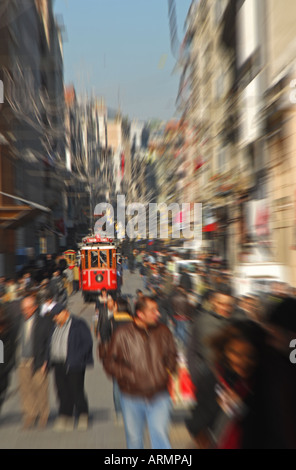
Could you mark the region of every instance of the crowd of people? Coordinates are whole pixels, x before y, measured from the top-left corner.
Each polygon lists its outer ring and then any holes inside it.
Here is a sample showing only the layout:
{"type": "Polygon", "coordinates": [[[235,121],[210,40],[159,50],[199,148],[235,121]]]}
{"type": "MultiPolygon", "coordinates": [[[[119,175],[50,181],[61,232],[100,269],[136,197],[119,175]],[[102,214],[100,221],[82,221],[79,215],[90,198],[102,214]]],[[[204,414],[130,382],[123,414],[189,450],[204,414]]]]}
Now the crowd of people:
{"type": "Polygon", "coordinates": [[[238,298],[234,295],[232,274],[216,261],[205,258],[196,263],[195,272],[189,272],[184,263],[182,270],[177,269],[179,255],[167,252],[157,253],[140,250],[131,257],[119,259],[117,268],[118,290],[115,294],[102,289],[95,303],[95,324],[93,332],[85,321],[71,314],[67,306],[69,296],[79,288],[67,274],[67,267],[50,261],[50,271],[46,265],[38,281],[27,271],[14,283],[9,280],[0,279],[0,338],[5,345],[5,363],[0,364],[0,410],[6,396],[12,371],[17,367],[24,429],[32,428],[37,422],[40,428],[46,428],[49,414],[48,373],[53,369],[59,407],[58,417],[53,429],[60,432],[73,430],[76,418],[78,430],[88,429],[89,410],[84,384],[86,368],[94,363],[92,350],[94,337],[97,344],[98,357],[108,377],[112,379],[115,416],[117,421],[123,421],[128,449],[143,448],[144,427],[148,425],[152,449],[170,449],[169,432],[171,401],[169,386],[172,376],[177,375],[180,357],[185,360],[194,393],[194,401],[190,415],[185,422],[195,448],[296,448],[296,434],[294,397],[296,390],[294,363],[291,359],[291,345],[296,338],[296,307],[295,290],[275,282],[268,293],[259,292],[238,298]],[[136,274],[143,282],[143,288],[137,290],[135,299],[123,293],[125,269],[136,274]]]}
{"type": "MultiPolygon", "coordinates": [[[[154,301],[157,306],[157,320],[149,334],[153,331],[156,323],[167,327],[177,347],[174,354],[181,350],[185,354],[188,368],[195,392],[195,401],[190,418],[186,418],[186,426],[197,448],[296,448],[296,435],[294,395],[296,391],[294,363],[291,359],[292,348],[296,335],[296,307],[295,290],[284,283],[273,282],[268,292],[255,292],[238,298],[234,294],[232,274],[214,260],[203,259],[192,274],[186,268],[177,273],[176,264],[180,257],[166,253],[149,253],[141,251],[135,254],[135,264],[131,267],[126,263],[125,268],[137,273],[143,278],[144,292],[138,292],[144,302],[154,301]]],[[[105,367],[109,374],[116,376],[118,365],[132,361],[123,348],[123,357],[117,357],[116,345],[120,337],[118,333],[111,343],[105,367]]],[[[130,429],[126,429],[128,446],[133,443],[141,447],[143,416],[138,409],[131,419],[130,415],[125,416],[125,422],[133,421],[134,442],[130,433],[130,429]]],[[[151,374],[155,364],[161,365],[161,352],[151,345],[149,366],[143,361],[135,367],[138,377],[151,374]]],[[[145,392],[138,390],[138,381],[133,377],[134,382],[129,384],[129,399],[136,404],[136,399],[145,399],[145,392]]],[[[135,309],[136,324],[144,309],[137,302],[135,309]]],[[[166,418],[158,428],[167,436],[166,418]]],[[[175,373],[178,361],[176,356],[172,366],[166,370],[175,373]]],[[[157,426],[151,424],[150,437],[157,426]]],[[[120,387],[124,396],[126,383],[120,387]]],[[[149,427],[148,413],[146,409],[146,419],[149,427]]],[[[122,329],[121,336],[128,332],[122,329]]],[[[146,352],[144,347],[139,357],[146,352]]]]}
{"type": "Polygon", "coordinates": [[[0,365],[0,412],[7,395],[13,370],[17,370],[19,385],[19,391],[22,413],[23,429],[29,429],[37,425],[41,429],[47,426],[49,414],[49,371],[53,370],[58,402],[58,416],[54,427],[55,431],[68,431],[73,429],[77,418],[77,429],[86,430],[88,426],[88,405],[84,387],[84,378],[86,367],[93,364],[93,340],[91,331],[86,322],[72,314],[68,307],[68,298],[79,290],[79,278],[75,272],[77,265],[71,270],[63,258],[48,255],[42,264],[32,263],[14,279],[0,278],[0,339],[4,347],[4,360],[0,365]]]}

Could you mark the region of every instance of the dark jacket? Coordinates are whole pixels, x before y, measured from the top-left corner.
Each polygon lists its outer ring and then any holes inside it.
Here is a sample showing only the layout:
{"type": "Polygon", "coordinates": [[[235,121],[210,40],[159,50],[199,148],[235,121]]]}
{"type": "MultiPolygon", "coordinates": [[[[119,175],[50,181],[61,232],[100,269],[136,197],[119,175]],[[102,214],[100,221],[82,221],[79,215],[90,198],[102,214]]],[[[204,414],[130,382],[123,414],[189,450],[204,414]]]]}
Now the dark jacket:
{"type": "Polygon", "coordinates": [[[216,314],[210,310],[208,311],[203,309],[193,322],[188,348],[188,365],[191,377],[196,387],[198,386],[200,373],[202,374],[205,368],[210,369],[214,368],[214,361],[212,355],[212,350],[207,343],[207,340],[216,334],[225,326],[229,323],[229,319],[216,314]]]}
{"type": "Polygon", "coordinates": [[[197,404],[193,409],[191,419],[188,419],[186,423],[189,431],[192,435],[197,436],[200,432],[212,427],[215,423],[220,410],[217,400],[215,388],[217,381],[214,371],[214,359],[212,356],[212,350],[206,341],[221,330],[229,321],[228,319],[218,315],[212,311],[202,309],[193,322],[188,348],[188,357],[187,355],[188,367],[192,381],[197,390],[197,404]]]}
{"type": "Polygon", "coordinates": [[[49,313],[43,317],[40,316],[38,311],[38,314],[35,320],[34,331],[34,343],[33,348],[34,360],[33,367],[34,373],[43,366],[46,361],[48,364],[48,353],[51,337],[55,327],[55,325],[49,313]]]}
{"type": "Polygon", "coordinates": [[[175,343],[172,335],[169,329],[164,325],[160,324],[147,330],[140,328],[134,322],[118,329],[112,337],[104,363],[104,367],[107,374],[113,377],[117,380],[120,390],[129,395],[150,399],[157,394],[166,391],[168,387],[169,375],[169,371],[173,373],[176,369],[177,355],[175,343]]]}
{"type": "Polygon", "coordinates": [[[88,366],[94,364],[93,355],[93,342],[90,329],[89,328],[85,321],[75,316],[71,316],[72,322],[70,328],[68,340],[68,348],[67,352],[66,365],[69,369],[82,370],[88,366]]]}

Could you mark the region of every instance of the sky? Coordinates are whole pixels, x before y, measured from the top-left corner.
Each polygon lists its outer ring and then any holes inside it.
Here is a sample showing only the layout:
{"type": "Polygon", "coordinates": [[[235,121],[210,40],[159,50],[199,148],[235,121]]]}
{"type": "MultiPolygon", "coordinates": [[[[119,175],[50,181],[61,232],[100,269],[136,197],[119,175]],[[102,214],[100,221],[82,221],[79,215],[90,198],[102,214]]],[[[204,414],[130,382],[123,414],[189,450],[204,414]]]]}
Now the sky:
{"type": "MultiPolygon", "coordinates": [[[[54,8],[55,14],[62,16],[66,31],[64,46],[64,76],[65,84],[73,83],[78,94],[93,95],[104,98],[108,107],[121,110],[123,115],[127,115],[131,119],[145,120],[155,118],[167,120],[175,116],[176,109],[175,104],[178,92],[180,72],[173,72],[176,62],[171,49],[167,0],[55,0],[54,8]]],[[[184,35],[184,24],[192,0],[176,0],[178,35],[181,42],[184,35]]]]}

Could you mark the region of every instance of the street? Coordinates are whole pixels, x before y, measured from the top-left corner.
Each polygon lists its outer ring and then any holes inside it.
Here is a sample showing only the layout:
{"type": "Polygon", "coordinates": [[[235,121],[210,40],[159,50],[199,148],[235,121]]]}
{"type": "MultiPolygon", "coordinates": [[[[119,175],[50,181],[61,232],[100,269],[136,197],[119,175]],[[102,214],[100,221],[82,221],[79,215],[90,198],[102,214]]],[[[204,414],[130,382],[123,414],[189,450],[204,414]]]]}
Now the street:
{"type": "MultiPolygon", "coordinates": [[[[50,404],[51,410],[48,425],[45,430],[34,429],[23,431],[22,427],[20,406],[17,388],[18,384],[16,372],[14,373],[9,391],[9,396],[4,404],[0,418],[0,449],[126,449],[124,427],[115,423],[113,409],[112,381],[107,378],[96,356],[96,344],[94,340],[94,356],[95,364],[93,368],[87,369],[85,383],[86,394],[88,398],[90,414],[90,428],[85,432],[74,431],[67,433],[57,433],[52,430],[53,424],[57,414],[57,404],[52,372],[50,375],[50,404]]],[[[172,416],[171,439],[173,449],[190,449],[191,441],[183,422],[184,412],[174,412],[172,416]]],[[[70,297],[69,308],[72,313],[85,319],[91,327],[94,313],[94,303],[84,304],[81,293],[80,292],[70,297]]],[[[135,295],[136,289],[144,289],[139,274],[131,274],[125,270],[122,293],[135,295]]],[[[149,441],[146,435],[145,448],[149,448],[149,441]]]]}

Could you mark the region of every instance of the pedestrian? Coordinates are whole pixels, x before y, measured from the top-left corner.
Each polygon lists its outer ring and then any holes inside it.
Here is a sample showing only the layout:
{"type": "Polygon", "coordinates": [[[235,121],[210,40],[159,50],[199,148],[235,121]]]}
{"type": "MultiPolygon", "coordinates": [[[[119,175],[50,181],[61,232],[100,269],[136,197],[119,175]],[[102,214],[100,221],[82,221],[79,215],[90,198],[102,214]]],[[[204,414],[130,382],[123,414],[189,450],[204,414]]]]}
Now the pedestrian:
{"type": "Polygon", "coordinates": [[[73,269],[73,293],[77,293],[79,290],[79,284],[80,272],[79,268],[78,263],[75,263],[75,265],[73,269]]]}
{"type": "Polygon", "coordinates": [[[155,449],[171,449],[168,433],[171,405],[171,401],[168,391],[169,373],[175,373],[177,353],[176,348],[172,334],[166,326],[159,323],[159,314],[156,301],[151,298],[145,296],[137,303],[135,311],[136,315],[134,321],[118,329],[113,336],[104,363],[104,367],[108,375],[115,377],[118,383],[128,449],[142,449],[144,429],[147,422],[152,448],[155,449]]]}
{"type": "Polygon", "coordinates": [[[296,318],[296,302],[294,298],[286,297],[282,302],[275,304],[269,312],[265,326],[267,332],[265,353],[262,365],[258,371],[258,379],[253,390],[254,395],[253,412],[244,431],[244,448],[251,449],[296,449],[296,404],[295,400],[296,390],[295,358],[296,318]]]}
{"type": "Polygon", "coordinates": [[[148,272],[147,262],[143,260],[143,262],[139,270],[140,274],[144,284],[144,289],[147,290],[148,288],[147,276],[148,272]]]}
{"type": "Polygon", "coordinates": [[[220,291],[213,291],[206,299],[198,315],[196,315],[192,324],[188,343],[187,362],[192,381],[197,391],[196,396],[197,404],[193,409],[190,417],[185,422],[188,430],[198,447],[208,447],[210,440],[210,433],[211,427],[214,423],[219,410],[219,406],[216,400],[215,386],[216,384],[216,378],[213,372],[213,354],[211,349],[207,343],[207,340],[218,332],[230,322],[233,309],[233,299],[228,286],[220,286],[220,291]]]}
{"type": "Polygon", "coordinates": [[[119,257],[116,265],[117,283],[117,293],[120,297],[121,293],[121,289],[123,284],[123,270],[121,257],[120,259],[119,257]]]}
{"type": "Polygon", "coordinates": [[[0,305],[0,340],[3,347],[0,351],[3,352],[3,360],[0,360],[0,412],[1,414],[1,409],[6,397],[6,395],[10,382],[11,375],[16,363],[16,359],[17,343],[20,323],[19,318],[16,317],[17,312],[11,312],[11,309],[15,309],[19,310],[19,302],[12,302],[12,303],[0,305]],[[15,308],[14,304],[17,304],[15,308]]]}
{"type": "Polygon", "coordinates": [[[180,284],[176,290],[171,297],[171,307],[173,314],[172,320],[174,324],[174,334],[175,338],[183,349],[187,348],[188,344],[188,339],[191,319],[192,317],[193,308],[189,301],[188,294],[180,284]]]}
{"type": "Polygon", "coordinates": [[[263,362],[266,333],[260,326],[249,320],[236,320],[231,322],[213,337],[209,339],[209,344],[213,351],[214,369],[217,380],[216,391],[216,399],[220,409],[215,422],[212,427],[213,447],[220,449],[241,449],[246,448],[246,435],[249,431],[250,423],[253,419],[255,398],[254,394],[263,362]]]}
{"type": "Polygon", "coordinates": [[[7,277],[5,284],[5,294],[4,299],[3,297],[4,302],[12,302],[17,300],[18,296],[17,289],[17,285],[14,279],[8,278],[7,277]]]}
{"type": "Polygon", "coordinates": [[[45,289],[39,290],[38,294],[37,294],[39,301],[40,306],[39,313],[40,317],[45,317],[46,314],[49,314],[56,304],[57,304],[53,290],[47,285],[45,289]]]}
{"type": "Polygon", "coordinates": [[[70,297],[72,295],[73,291],[73,279],[74,281],[73,269],[68,266],[67,267],[64,271],[65,286],[66,288],[68,297],[70,297]]]}
{"type": "Polygon", "coordinates": [[[179,284],[185,291],[189,293],[192,292],[194,287],[193,282],[188,269],[186,265],[185,266],[181,268],[180,279],[179,284]]]}
{"type": "Polygon", "coordinates": [[[48,373],[48,365],[47,361],[48,357],[48,345],[51,333],[47,323],[39,314],[39,308],[35,293],[28,293],[21,302],[21,310],[23,317],[23,322],[21,326],[21,342],[20,361],[18,369],[23,418],[23,428],[28,429],[34,426],[37,419],[39,418],[39,427],[44,428],[47,423],[49,414],[48,373]]]}
{"type": "Polygon", "coordinates": [[[78,418],[77,430],[86,431],[88,427],[89,412],[87,398],[84,390],[85,372],[87,366],[93,365],[93,357],[92,350],[93,344],[90,329],[84,320],[73,315],[63,305],[57,304],[51,312],[51,315],[56,325],[52,335],[50,346],[50,362],[53,367],[59,405],[58,417],[54,426],[54,430],[58,432],[74,430],[75,414],[78,418]]]}
{"type": "Polygon", "coordinates": [[[66,307],[68,298],[67,291],[64,284],[63,279],[61,275],[61,271],[59,269],[55,269],[49,284],[49,287],[53,290],[54,294],[54,299],[57,303],[61,304],[65,307],[66,307]]]}
{"type": "MultiPolygon", "coordinates": [[[[118,298],[114,303],[113,315],[109,321],[109,326],[107,330],[107,334],[104,335],[104,341],[101,346],[100,353],[100,357],[104,362],[108,348],[108,346],[113,336],[118,329],[119,328],[133,321],[132,311],[128,301],[122,298],[118,298]],[[108,334],[109,338],[106,338],[108,334]]],[[[113,399],[115,412],[115,416],[116,424],[121,424],[122,420],[122,412],[120,400],[120,392],[118,384],[115,378],[113,376],[113,399]]]]}
{"type": "Polygon", "coordinates": [[[95,332],[96,334],[96,338],[101,342],[99,343],[105,344],[109,342],[111,335],[111,323],[110,321],[114,314],[115,302],[112,296],[110,295],[107,296],[107,290],[102,294],[102,301],[98,305],[98,318],[95,332]]]}

